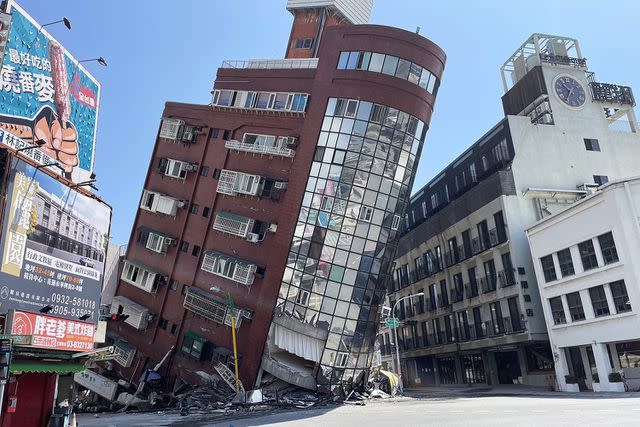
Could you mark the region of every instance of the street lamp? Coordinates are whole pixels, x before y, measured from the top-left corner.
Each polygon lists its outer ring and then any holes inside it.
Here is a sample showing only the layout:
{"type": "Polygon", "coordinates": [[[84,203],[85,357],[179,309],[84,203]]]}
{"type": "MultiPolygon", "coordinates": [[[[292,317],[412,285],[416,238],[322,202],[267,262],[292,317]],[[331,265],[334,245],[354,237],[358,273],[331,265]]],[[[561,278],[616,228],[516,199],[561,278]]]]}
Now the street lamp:
{"type": "Polygon", "coordinates": [[[63,17],[62,19],[45,24],[41,25],[41,29],[42,28],[59,23],[63,23],[65,27],[69,30],[71,30],[71,24],[70,20],[66,17],[63,17]]]}
{"type": "MultiPolygon", "coordinates": [[[[236,318],[239,311],[235,308],[231,294],[227,292],[227,298],[226,302],[227,312],[230,313],[231,320],[232,336],[232,342],[234,358],[234,363],[235,383],[236,393],[240,391],[240,382],[239,378],[238,357],[237,349],[236,332],[236,318]]],[[[210,291],[216,293],[222,292],[219,286],[214,285],[210,287],[210,291]]]]}
{"type": "Polygon", "coordinates": [[[400,383],[402,382],[401,375],[399,348],[398,338],[397,331],[397,326],[395,323],[395,312],[396,308],[400,302],[408,298],[410,299],[414,297],[424,297],[425,294],[422,292],[417,293],[409,295],[401,298],[396,302],[392,308],[390,315],[394,318],[394,329],[393,327],[396,352],[396,358],[397,372],[399,379],[400,383]]]}
{"type": "Polygon", "coordinates": [[[78,63],[81,63],[95,61],[99,63],[101,65],[106,67],[107,65],[106,61],[103,57],[99,56],[101,57],[88,59],[78,61],[78,63]]]}

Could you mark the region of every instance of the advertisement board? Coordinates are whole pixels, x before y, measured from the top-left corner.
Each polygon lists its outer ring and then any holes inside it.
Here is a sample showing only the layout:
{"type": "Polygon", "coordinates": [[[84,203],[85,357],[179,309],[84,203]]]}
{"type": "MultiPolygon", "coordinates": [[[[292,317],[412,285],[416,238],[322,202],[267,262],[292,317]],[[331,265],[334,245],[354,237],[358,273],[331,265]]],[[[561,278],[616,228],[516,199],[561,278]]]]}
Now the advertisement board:
{"type": "Polygon", "coordinates": [[[53,159],[63,168],[65,176],[75,182],[88,180],[93,169],[100,88],[99,82],[44,29],[13,1],[9,0],[6,11],[11,14],[11,24],[4,54],[4,60],[0,73],[0,128],[31,145],[40,140],[45,142],[39,149],[27,150],[25,154],[42,163],[53,159]]]}
{"type": "Polygon", "coordinates": [[[88,369],[81,372],[76,372],[74,375],[74,381],[84,387],[109,400],[114,400],[118,384],[115,382],[88,369]]]}
{"type": "Polygon", "coordinates": [[[64,319],[37,313],[24,312],[11,310],[7,317],[10,324],[10,333],[18,335],[28,335],[33,337],[29,347],[57,350],[64,350],[78,352],[94,350],[94,338],[95,325],[91,323],[64,319]]]}
{"type": "Polygon", "coordinates": [[[77,319],[86,315],[88,322],[97,323],[99,316],[99,307],[111,214],[111,208],[106,204],[77,192],[23,161],[12,157],[8,167],[2,234],[0,238],[0,252],[2,256],[0,267],[0,313],[15,309],[37,312],[50,305],[49,314],[69,319],[77,319]]]}

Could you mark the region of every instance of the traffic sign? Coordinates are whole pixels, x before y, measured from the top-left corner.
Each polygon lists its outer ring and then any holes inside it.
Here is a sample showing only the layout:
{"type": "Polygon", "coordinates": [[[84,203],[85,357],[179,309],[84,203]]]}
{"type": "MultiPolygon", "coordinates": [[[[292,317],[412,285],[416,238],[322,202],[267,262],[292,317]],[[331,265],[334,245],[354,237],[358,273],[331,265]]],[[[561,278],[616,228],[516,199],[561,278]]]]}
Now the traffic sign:
{"type": "Polygon", "coordinates": [[[398,327],[402,324],[401,323],[398,318],[388,318],[384,321],[386,321],[387,328],[388,327],[393,329],[398,327]]]}

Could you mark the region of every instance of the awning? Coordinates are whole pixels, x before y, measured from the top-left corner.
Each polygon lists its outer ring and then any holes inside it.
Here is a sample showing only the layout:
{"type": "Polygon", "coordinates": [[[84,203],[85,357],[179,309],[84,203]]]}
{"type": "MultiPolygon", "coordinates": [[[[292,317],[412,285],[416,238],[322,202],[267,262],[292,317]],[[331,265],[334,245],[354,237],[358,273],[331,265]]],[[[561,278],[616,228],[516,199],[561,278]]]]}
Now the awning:
{"type": "Polygon", "coordinates": [[[19,361],[17,362],[13,362],[10,367],[10,372],[16,374],[33,372],[48,373],[55,373],[62,374],[80,372],[85,369],[84,364],[72,363],[65,362],[65,363],[30,361],[19,361]]]}

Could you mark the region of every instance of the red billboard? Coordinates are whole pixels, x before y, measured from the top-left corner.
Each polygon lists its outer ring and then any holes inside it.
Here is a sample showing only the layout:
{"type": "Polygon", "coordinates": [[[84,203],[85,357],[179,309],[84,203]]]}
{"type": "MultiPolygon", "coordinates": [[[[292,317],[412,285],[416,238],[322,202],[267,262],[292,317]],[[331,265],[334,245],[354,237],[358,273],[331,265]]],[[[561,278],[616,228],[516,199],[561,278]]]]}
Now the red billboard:
{"type": "Polygon", "coordinates": [[[9,314],[10,328],[10,334],[15,335],[25,335],[32,336],[31,347],[47,349],[75,351],[89,351],[94,349],[94,339],[95,325],[91,323],[71,320],[35,313],[24,312],[16,310],[9,314]]]}

